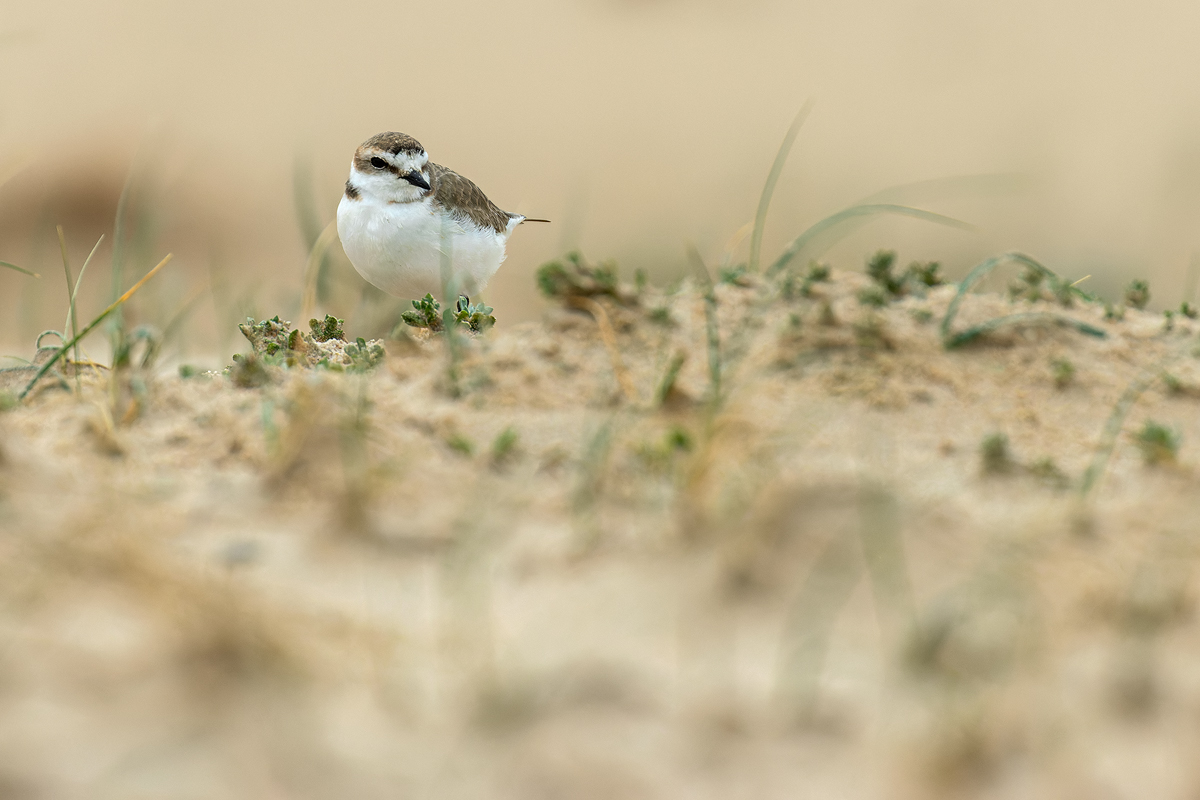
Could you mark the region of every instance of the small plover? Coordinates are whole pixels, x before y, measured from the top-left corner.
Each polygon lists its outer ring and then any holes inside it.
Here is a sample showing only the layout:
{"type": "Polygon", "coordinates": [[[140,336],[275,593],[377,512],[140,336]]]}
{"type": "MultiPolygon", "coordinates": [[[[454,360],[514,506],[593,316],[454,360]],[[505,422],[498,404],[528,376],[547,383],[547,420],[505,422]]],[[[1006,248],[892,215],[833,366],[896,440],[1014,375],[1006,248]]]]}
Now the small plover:
{"type": "Polygon", "coordinates": [[[404,298],[421,298],[427,293],[449,301],[461,295],[472,296],[482,290],[505,258],[505,244],[516,226],[527,220],[525,216],[500,210],[471,180],[430,161],[422,145],[408,134],[385,131],[365,141],[356,151],[337,214],[337,230],[346,254],[361,277],[389,294],[404,298]]]}

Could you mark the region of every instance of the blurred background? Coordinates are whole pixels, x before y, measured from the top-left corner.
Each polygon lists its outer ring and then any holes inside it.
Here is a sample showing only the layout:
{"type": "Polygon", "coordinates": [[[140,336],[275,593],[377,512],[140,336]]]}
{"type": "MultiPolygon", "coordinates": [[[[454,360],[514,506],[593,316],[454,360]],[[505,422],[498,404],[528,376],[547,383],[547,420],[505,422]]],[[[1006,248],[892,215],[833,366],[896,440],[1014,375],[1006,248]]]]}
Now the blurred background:
{"type": "MultiPolygon", "coordinates": [[[[941,183],[903,193],[901,200],[973,222],[974,232],[934,228],[915,220],[875,221],[829,253],[834,266],[857,269],[876,247],[898,248],[902,259],[940,259],[955,278],[986,255],[1017,248],[1113,297],[1132,276],[1151,279],[1155,307],[1178,305],[1189,284],[1188,267],[1200,245],[1200,62],[1193,55],[1200,5],[1178,2],[963,3],[946,0],[791,2],[780,0],[619,0],[405,3],[270,3],[254,0],[170,4],[133,0],[6,2],[0,34],[0,258],[39,271],[43,280],[0,274],[0,342],[23,345],[39,331],[60,326],[66,304],[55,225],[63,225],[76,272],[100,233],[107,233],[89,273],[79,315],[89,318],[112,298],[108,273],[118,200],[127,185],[123,238],[124,286],[171,250],[178,259],[129,312],[163,327],[186,310],[193,333],[179,347],[225,359],[240,317],[297,314],[308,244],[333,215],[355,146],[377,131],[395,129],[417,136],[435,160],[473,178],[502,208],[553,219],[553,225],[520,228],[487,297],[504,325],[537,316],[541,307],[531,276],[538,265],[572,247],[665,282],[685,272],[684,245],[692,241],[711,260],[752,216],[765,176],[788,125],[806,98],[816,103],[779,184],[763,248],[768,259],[808,223],[893,185],[956,176],[1002,173],[1004,181],[941,183]]],[[[348,276],[325,303],[361,333],[387,322],[361,313],[364,291],[336,252],[330,268],[348,276]]]]}

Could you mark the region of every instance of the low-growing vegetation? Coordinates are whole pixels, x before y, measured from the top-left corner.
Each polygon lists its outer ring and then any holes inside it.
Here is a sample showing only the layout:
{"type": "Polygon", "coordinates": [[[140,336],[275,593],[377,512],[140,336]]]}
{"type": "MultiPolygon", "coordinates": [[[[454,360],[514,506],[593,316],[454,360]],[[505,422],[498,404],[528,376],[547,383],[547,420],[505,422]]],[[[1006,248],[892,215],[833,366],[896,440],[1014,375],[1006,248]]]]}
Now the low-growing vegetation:
{"type": "MultiPolygon", "coordinates": [[[[0,678],[0,706],[11,741],[0,759],[0,794],[61,795],[159,796],[158,788],[185,785],[206,796],[790,797],[809,789],[832,796],[994,797],[1123,795],[1110,766],[1170,746],[1200,699],[1188,677],[1195,564],[1187,524],[1200,509],[1191,489],[1200,379],[1195,311],[1185,302],[1165,322],[1143,281],[1107,300],[1023,253],[1002,253],[972,267],[877,251],[849,270],[820,260],[834,235],[882,213],[963,229],[961,222],[921,209],[868,199],[811,224],[771,260],[762,245],[770,198],[802,113],[773,163],[753,223],[723,254],[688,250],[692,273],[668,288],[573,251],[535,273],[547,306],[540,322],[508,325],[480,301],[417,299],[368,339],[356,315],[256,315],[240,325],[243,352],[205,368],[168,359],[170,334],[116,316],[165,260],[89,323],[75,317],[87,266],[67,275],[66,324],[38,338],[27,362],[0,372],[0,620],[12,644],[0,678]],[[112,359],[98,364],[77,348],[107,320],[112,359]],[[1008,292],[978,291],[992,272],[1008,292]]],[[[322,252],[313,248],[303,292],[320,306],[322,252]]]]}

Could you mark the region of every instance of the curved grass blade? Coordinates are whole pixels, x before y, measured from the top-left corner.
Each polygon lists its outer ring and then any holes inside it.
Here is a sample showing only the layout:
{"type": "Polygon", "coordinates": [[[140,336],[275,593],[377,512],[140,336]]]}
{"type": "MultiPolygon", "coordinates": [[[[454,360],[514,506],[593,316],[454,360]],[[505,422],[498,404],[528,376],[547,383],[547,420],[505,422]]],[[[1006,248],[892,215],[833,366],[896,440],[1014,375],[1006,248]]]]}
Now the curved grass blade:
{"type": "MultiPolygon", "coordinates": [[[[767,271],[768,276],[775,275],[816,240],[821,235],[830,232],[849,221],[857,218],[888,214],[912,217],[926,221],[966,230],[972,230],[973,226],[961,220],[910,206],[886,203],[871,203],[854,205],[821,220],[811,226],[790,243],[767,271]]],[[[833,245],[831,240],[826,247],[833,245]]]]}
{"type": "MultiPolygon", "coordinates": [[[[860,199],[854,205],[880,204],[885,203],[907,205],[926,204],[945,200],[947,196],[969,195],[974,196],[1018,192],[1030,184],[1028,177],[1019,173],[984,173],[980,174],[935,178],[895,185],[860,199]]],[[[860,218],[846,222],[839,232],[839,239],[851,235],[870,222],[870,218],[860,218]]]]}
{"type": "Polygon", "coordinates": [[[968,194],[974,196],[991,193],[1020,191],[1032,183],[1027,176],[1021,173],[981,173],[976,174],[949,176],[911,182],[888,187],[859,200],[856,204],[897,203],[908,205],[918,202],[931,202],[944,199],[947,194],[968,194]]]}
{"type": "Polygon", "coordinates": [[[780,653],[776,679],[776,691],[797,723],[810,718],[816,709],[820,679],[837,619],[850,599],[864,571],[860,542],[850,535],[838,534],[833,536],[811,566],[788,613],[779,645],[780,653]]]}
{"type": "Polygon", "coordinates": [[[761,246],[766,217],[775,188],[785,163],[796,138],[812,108],[812,100],[805,103],[798,113],[783,140],[765,182],[756,213],[747,268],[748,272],[754,273],[758,271],[761,252],[761,246]]]}
{"type": "Polygon", "coordinates": [[[42,377],[53,367],[66,351],[70,349],[86,336],[96,327],[130,298],[147,282],[172,259],[173,254],[169,254],[152,269],[141,279],[103,311],[90,323],[70,340],[64,343],[51,358],[46,361],[18,396],[18,401],[23,400],[42,377]]]}
{"type": "Polygon", "coordinates": [[[8,268],[33,277],[36,278],[40,278],[40,274],[8,262],[0,261],[0,267],[8,268]]]}
{"type": "Polygon", "coordinates": [[[41,349],[41,343],[44,338],[49,335],[57,336],[60,340],[60,344],[67,341],[67,337],[61,332],[51,329],[43,331],[35,338],[35,349],[41,349]]]}
{"type": "Polygon", "coordinates": [[[1166,357],[1156,364],[1143,370],[1127,387],[1114,406],[1105,424],[1094,456],[1083,476],[1080,492],[1085,499],[1092,489],[1099,481],[1107,467],[1128,413],[1165,367],[1175,357],[1166,357]]]}
{"type": "Polygon", "coordinates": [[[1168,354],[1155,363],[1145,368],[1131,381],[1114,406],[1104,427],[1093,460],[1084,474],[1080,492],[1085,499],[1103,476],[1128,413],[1144,393],[1161,374],[1174,362],[1186,354],[1193,345],[1193,340],[1188,340],[1173,352],[1168,354]]]}
{"type": "MultiPolygon", "coordinates": [[[[1053,281],[1061,283],[1061,279],[1056,273],[1025,254],[1014,251],[990,258],[977,265],[959,284],[957,293],[950,303],[941,325],[941,335],[945,349],[952,349],[1008,325],[1024,322],[1048,322],[1074,328],[1082,333],[1102,339],[1107,335],[1103,330],[1067,316],[1045,312],[1027,312],[1008,315],[990,320],[955,334],[951,334],[951,326],[968,291],[1001,264],[1015,263],[1037,272],[1053,281]]],[[[1087,294],[1072,285],[1071,292],[1087,299],[1087,294]]]]}
{"type": "MultiPolygon", "coordinates": [[[[76,334],[78,329],[76,317],[76,311],[77,295],[82,283],[83,278],[92,259],[106,235],[102,234],[90,252],[82,266],[80,272],[75,281],[74,287],[69,297],[69,302],[68,319],[71,324],[71,331],[72,335],[76,334]]],[[[67,329],[67,321],[66,320],[63,327],[64,333],[67,329]]],[[[79,354],[76,348],[75,358],[79,361],[79,354]]]]}
{"type": "Polygon", "coordinates": [[[717,409],[721,401],[722,361],[720,335],[715,288],[708,270],[697,248],[689,243],[687,250],[687,254],[694,267],[697,277],[703,284],[705,291],[704,295],[705,309],[707,350],[710,382],[710,409],[717,409]]]}
{"type": "Polygon", "coordinates": [[[65,233],[62,225],[57,225],[56,228],[66,281],[66,289],[68,293],[68,309],[67,316],[62,329],[64,333],[70,330],[72,335],[78,330],[78,325],[75,319],[74,306],[71,300],[73,280],[71,275],[65,233]]]}
{"type": "Polygon", "coordinates": [[[1005,326],[1026,323],[1046,323],[1073,328],[1081,333],[1098,338],[1105,338],[1106,334],[1103,330],[1069,317],[1048,312],[1023,312],[992,319],[961,332],[943,340],[946,349],[953,349],[968,343],[1005,326]]]}

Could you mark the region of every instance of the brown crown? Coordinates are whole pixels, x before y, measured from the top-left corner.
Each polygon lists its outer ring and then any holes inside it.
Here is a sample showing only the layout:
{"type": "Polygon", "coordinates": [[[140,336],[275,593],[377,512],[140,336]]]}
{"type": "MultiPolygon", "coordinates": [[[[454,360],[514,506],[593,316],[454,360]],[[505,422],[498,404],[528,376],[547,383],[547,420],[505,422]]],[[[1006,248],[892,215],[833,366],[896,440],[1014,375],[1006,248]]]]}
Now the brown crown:
{"type": "Polygon", "coordinates": [[[421,153],[425,152],[421,144],[412,137],[402,133],[389,131],[377,134],[364,142],[362,148],[374,148],[392,153],[394,155],[398,155],[402,152],[413,153],[421,153]]]}

